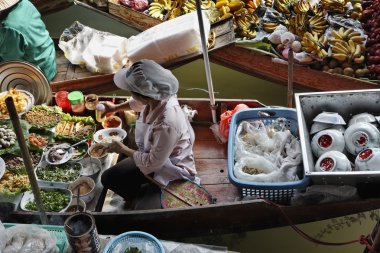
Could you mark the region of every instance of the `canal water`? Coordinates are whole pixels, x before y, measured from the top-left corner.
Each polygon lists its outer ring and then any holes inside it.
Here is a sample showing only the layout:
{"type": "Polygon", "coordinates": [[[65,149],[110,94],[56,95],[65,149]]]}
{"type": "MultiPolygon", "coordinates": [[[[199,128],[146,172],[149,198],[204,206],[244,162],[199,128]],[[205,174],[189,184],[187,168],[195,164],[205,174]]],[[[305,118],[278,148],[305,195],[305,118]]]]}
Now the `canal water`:
{"type": "MultiPolygon", "coordinates": [[[[275,253],[279,252],[284,253],[304,252],[313,253],[321,252],[328,253],[354,253],[363,252],[364,246],[357,244],[337,247],[325,246],[320,246],[307,241],[293,231],[289,226],[237,234],[231,234],[220,236],[216,236],[189,238],[178,238],[178,241],[226,246],[232,251],[247,253],[275,253]]],[[[219,65],[211,64],[211,69],[214,88],[216,98],[229,98],[256,99],[266,105],[286,106],[287,102],[287,87],[282,85],[262,80],[219,65]]],[[[311,236],[321,236],[320,240],[339,242],[357,239],[363,234],[369,234],[377,222],[372,218],[375,212],[367,212],[362,215],[355,215],[305,224],[298,226],[311,236]]],[[[78,6],[74,6],[59,12],[44,16],[43,19],[52,37],[57,39],[64,29],[77,20],[84,24],[97,29],[110,32],[121,36],[128,37],[138,33],[134,30],[129,28],[114,20],[78,6]]],[[[203,60],[197,60],[172,71],[181,83],[178,96],[183,98],[200,97],[207,98],[207,85],[203,60]]],[[[293,92],[303,92],[306,90],[296,90],[293,92]]],[[[378,209],[375,213],[378,215],[378,209]]]]}

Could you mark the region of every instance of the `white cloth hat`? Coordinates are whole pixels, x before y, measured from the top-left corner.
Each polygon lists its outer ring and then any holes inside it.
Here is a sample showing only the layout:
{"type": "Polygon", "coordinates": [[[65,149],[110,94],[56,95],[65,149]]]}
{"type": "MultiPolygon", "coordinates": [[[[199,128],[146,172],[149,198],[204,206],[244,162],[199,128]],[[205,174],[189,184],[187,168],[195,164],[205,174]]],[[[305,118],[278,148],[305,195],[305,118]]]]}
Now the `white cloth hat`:
{"type": "Polygon", "coordinates": [[[173,75],[171,71],[164,68],[160,65],[154,61],[145,59],[136,62],[130,67],[119,70],[114,76],[114,81],[117,86],[121,89],[131,91],[152,98],[156,100],[163,100],[167,99],[178,92],[178,82],[177,78],[173,75]]]}
{"type": "Polygon", "coordinates": [[[5,10],[11,7],[19,2],[21,0],[0,0],[0,12],[5,10]]]}

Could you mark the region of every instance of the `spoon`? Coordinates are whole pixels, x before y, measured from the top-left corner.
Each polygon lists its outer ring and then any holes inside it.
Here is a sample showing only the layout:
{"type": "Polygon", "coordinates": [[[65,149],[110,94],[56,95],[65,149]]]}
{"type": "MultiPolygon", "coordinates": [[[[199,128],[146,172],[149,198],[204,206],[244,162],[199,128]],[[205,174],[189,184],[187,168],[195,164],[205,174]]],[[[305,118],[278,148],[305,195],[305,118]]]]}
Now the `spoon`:
{"type": "Polygon", "coordinates": [[[79,210],[79,201],[80,197],[79,199],[80,193],[80,188],[78,185],[77,192],[77,213],[79,210]]]}
{"type": "Polygon", "coordinates": [[[85,138],[84,140],[82,140],[78,142],[67,147],[61,148],[62,149],[66,151],[66,152],[71,149],[71,148],[76,146],[87,141],[85,138]]]}

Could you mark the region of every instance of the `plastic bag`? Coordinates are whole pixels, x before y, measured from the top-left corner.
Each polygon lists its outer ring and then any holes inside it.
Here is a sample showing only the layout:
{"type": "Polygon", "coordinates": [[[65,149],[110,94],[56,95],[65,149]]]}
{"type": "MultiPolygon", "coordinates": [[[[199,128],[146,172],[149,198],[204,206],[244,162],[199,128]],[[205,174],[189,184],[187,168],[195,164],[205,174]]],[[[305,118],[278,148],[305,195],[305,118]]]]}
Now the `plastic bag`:
{"type": "Polygon", "coordinates": [[[238,111],[240,110],[249,108],[247,105],[243,104],[237,104],[233,110],[228,110],[221,114],[221,119],[219,124],[221,135],[222,133],[223,137],[227,139],[228,138],[230,125],[231,119],[233,115],[234,114],[238,111]]]}
{"type": "Polygon", "coordinates": [[[7,229],[6,228],[7,241],[6,246],[3,251],[3,253],[58,253],[58,248],[56,245],[56,240],[55,236],[48,231],[39,227],[31,225],[16,225],[7,229]]]}
{"type": "MultiPolygon", "coordinates": [[[[174,19],[164,22],[149,29],[135,36],[130,37],[128,41],[127,56],[132,63],[142,59],[150,59],[162,64],[168,61],[187,55],[198,53],[202,52],[201,43],[201,39],[199,29],[199,25],[196,11],[188,14],[180,16],[174,19]]],[[[210,30],[210,22],[206,12],[202,11],[203,17],[205,34],[208,35],[210,30]]]]}
{"type": "Polygon", "coordinates": [[[297,192],[294,196],[291,201],[293,206],[294,205],[315,204],[342,201],[353,200],[358,198],[357,188],[352,186],[346,185],[339,186],[333,185],[312,185],[306,189],[306,192],[297,192]]]}
{"type": "Polygon", "coordinates": [[[234,166],[234,175],[238,178],[242,180],[262,182],[284,182],[298,180],[297,171],[298,173],[298,166],[302,161],[302,155],[300,143],[287,129],[283,118],[279,118],[270,125],[266,126],[261,120],[251,121],[242,121],[239,125],[235,137],[234,156],[236,162],[234,166]]]}
{"type": "Polygon", "coordinates": [[[127,38],[114,35],[110,33],[97,30],[84,25],[76,21],[73,25],[65,29],[61,37],[58,45],[65,54],[65,56],[72,64],[79,65],[85,65],[88,70],[93,73],[114,73],[125,65],[126,65],[128,60],[126,52],[127,42],[127,38]]]}
{"type": "Polygon", "coordinates": [[[4,249],[6,245],[7,240],[6,231],[4,226],[0,220],[0,251],[1,253],[4,249]]]}

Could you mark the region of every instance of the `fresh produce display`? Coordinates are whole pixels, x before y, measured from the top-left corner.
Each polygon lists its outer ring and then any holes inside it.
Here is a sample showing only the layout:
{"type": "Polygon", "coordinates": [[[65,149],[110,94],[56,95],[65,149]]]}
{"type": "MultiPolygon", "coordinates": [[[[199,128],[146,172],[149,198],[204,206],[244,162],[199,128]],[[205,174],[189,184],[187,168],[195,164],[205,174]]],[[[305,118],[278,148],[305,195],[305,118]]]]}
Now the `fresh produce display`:
{"type": "Polygon", "coordinates": [[[0,149],[4,148],[8,148],[16,143],[16,135],[12,129],[11,129],[6,125],[0,125],[0,149]]]}
{"type": "Polygon", "coordinates": [[[28,137],[28,140],[29,144],[33,145],[37,147],[41,148],[45,147],[48,143],[48,138],[35,133],[30,133],[28,137]]]}
{"type": "Polygon", "coordinates": [[[368,53],[367,58],[367,63],[371,78],[374,79],[380,80],[380,0],[375,0],[373,1],[363,1],[364,9],[363,14],[361,20],[363,27],[368,38],[366,42],[366,49],[368,53]]]}
{"type": "Polygon", "coordinates": [[[27,106],[28,99],[25,93],[19,91],[15,88],[11,88],[8,92],[2,92],[0,95],[0,119],[2,119],[9,118],[9,114],[5,103],[5,99],[9,97],[12,97],[17,113],[21,113],[25,111],[25,109],[27,106]]]}
{"type": "Polygon", "coordinates": [[[76,140],[77,139],[89,139],[91,138],[94,131],[94,125],[90,124],[87,125],[81,121],[77,122],[71,121],[62,121],[60,122],[59,122],[55,129],[55,135],[60,138],[64,138],[76,140]]]}
{"type": "Polygon", "coordinates": [[[80,174],[81,166],[79,163],[63,163],[65,164],[57,165],[47,165],[44,167],[37,167],[36,172],[37,178],[40,180],[55,182],[60,182],[69,183],[74,181],[78,178],[80,174]]]}
{"type": "Polygon", "coordinates": [[[25,174],[18,174],[8,170],[7,169],[3,176],[0,180],[0,194],[7,197],[11,197],[12,196],[23,192],[29,190],[30,185],[28,177],[25,171],[23,173],[25,174]]]}
{"type": "Polygon", "coordinates": [[[35,105],[37,106],[32,106],[32,108],[24,115],[24,119],[31,125],[34,127],[39,128],[50,128],[55,126],[61,121],[63,113],[61,108],[56,106],[50,107],[51,106],[41,105],[35,105]]]}
{"type": "MultiPolygon", "coordinates": [[[[70,200],[70,196],[69,196],[64,192],[59,190],[49,191],[43,189],[40,191],[41,197],[41,198],[45,211],[52,212],[58,212],[62,210],[68,206],[70,200]]],[[[37,206],[35,201],[31,199],[25,206],[26,209],[33,211],[37,211],[37,206]]]]}
{"type": "MultiPolygon", "coordinates": [[[[1,157],[4,159],[6,165],[6,169],[15,173],[18,174],[23,173],[21,172],[25,170],[25,165],[23,159],[20,155],[7,154],[1,157]]],[[[41,159],[42,153],[43,152],[37,151],[31,151],[30,154],[31,159],[34,167],[37,166],[37,165],[41,159]]]]}
{"type": "MultiPolygon", "coordinates": [[[[235,33],[237,41],[251,41],[256,44],[250,47],[270,52],[274,56],[287,60],[289,49],[293,50],[296,63],[308,65],[312,68],[334,74],[339,74],[355,78],[380,79],[380,49],[379,45],[380,39],[379,28],[380,14],[379,0],[372,1],[352,0],[322,0],[316,1],[304,0],[216,0],[201,0],[202,9],[208,10],[211,23],[233,16],[235,33]],[[265,47],[258,42],[268,43],[269,47],[265,47]]],[[[152,0],[147,11],[150,16],[164,21],[196,10],[195,0],[152,0]]]]}

